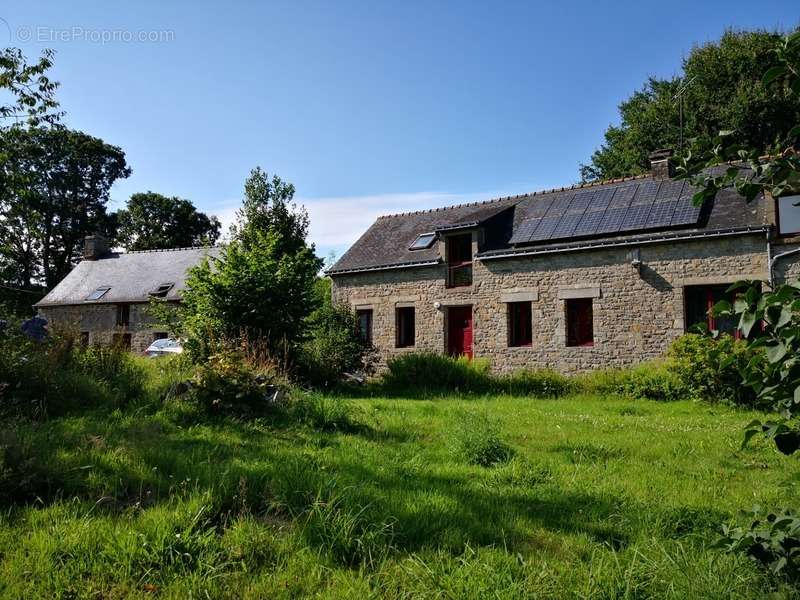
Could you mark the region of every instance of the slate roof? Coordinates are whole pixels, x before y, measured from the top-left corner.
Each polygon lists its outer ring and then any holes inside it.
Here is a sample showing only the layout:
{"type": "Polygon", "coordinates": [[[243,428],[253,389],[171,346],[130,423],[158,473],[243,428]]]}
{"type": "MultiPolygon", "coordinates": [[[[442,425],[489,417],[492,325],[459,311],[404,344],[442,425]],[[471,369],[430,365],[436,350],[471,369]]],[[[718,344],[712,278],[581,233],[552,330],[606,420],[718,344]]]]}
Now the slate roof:
{"type": "Polygon", "coordinates": [[[178,300],[184,288],[187,270],[200,263],[204,257],[217,257],[222,249],[218,247],[204,248],[187,248],[120,253],[112,252],[97,260],[83,260],[52,290],[35,306],[41,307],[63,305],[133,302],[149,302],[150,292],[163,283],[175,283],[165,296],[165,300],[178,300]],[[86,301],[87,297],[99,287],[110,287],[109,291],[96,301],[86,301]]]}
{"type": "Polygon", "coordinates": [[[691,197],[695,191],[687,183],[644,175],[550,190],[472,204],[380,217],[327,273],[333,274],[363,270],[409,267],[439,263],[440,259],[436,243],[429,249],[412,251],[407,249],[419,234],[435,231],[444,231],[450,228],[494,224],[486,229],[486,241],[477,258],[532,252],[537,249],[552,251],[615,242],[645,240],[657,235],[700,235],[714,232],[760,230],[766,226],[765,202],[760,198],[748,204],[742,196],[730,189],[719,192],[715,200],[699,208],[691,206],[691,197]]]}

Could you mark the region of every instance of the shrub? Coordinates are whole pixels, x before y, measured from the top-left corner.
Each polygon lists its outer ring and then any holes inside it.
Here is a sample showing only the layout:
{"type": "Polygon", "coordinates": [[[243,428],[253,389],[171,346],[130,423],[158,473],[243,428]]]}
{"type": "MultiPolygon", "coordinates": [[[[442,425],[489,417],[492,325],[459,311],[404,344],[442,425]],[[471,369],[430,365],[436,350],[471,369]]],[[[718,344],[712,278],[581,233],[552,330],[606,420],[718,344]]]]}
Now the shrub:
{"type": "Polygon", "coordinates": [[[492,379],[489,373],[489,362],[480,359],[470,360],[465,357],[455,358],[432,352],[413,352],[391,358],[387,362],[388,370],[383,379],[383,386],[391,391],[404,392],[411,390],[418,390],[426,392],[442,392],[486,393],[492,390],[492,379]]]}
{"type": "Polygon", "coordinates": [[[338,383],[344,374],[361,372],[367,374],[371,372],[374,353],[372,345],[361,340],[358,334],[358,326],[355,314],[346,306],[332,304],[329,291],[322,294],[321,305],[309,318],[309,338],[300,347],[298,358],[298,366],[301,378],[314,386],[328,388],[338,383]]]}
{"type": "Polygon", "coordinates": [[[764,515],[758,506],[748,513],[752,519],[748,526],[723,526],[723,536],[715,542],[715,546],[729,553],[743,553],[761,565],[767,567],[775,574],[781,573],[796,580],[800,573],[800,519],[793,510],[783,510],[764,515]]]}
{"type": "Polygon", "coordinates": [[[509,461],[514,455],[513,449],[500,438],[500,424],[485,415],[467,413],[456,422],[452,450],[457,457],[471,464],[488,467],[509,461]]]}
{"type": "Polygon", "coordinates": [[[668,352],[671,368],[689,395],[695,399],[739,405],[752,407],[755,403],[755,395],[753,391],[742,384],[741,369],[757,355],[747,347],[747,343],[727,335],[722,335],[717,338],[696,334],[687,334],[674,341],[668,352]]]}
{"type": "Polygon", "coordinates": [[[591,393],[604,394],[614,394],[637,399],[647,399],[661,401],[674,401],[688,397],[688,391],[678,376],[668,365],[660,363],[646,363],[625,369],[606,369],[593,372],[579,378],[581,388],[591,393]]]}
{"type": "Polygon", "coordinates": [[[190,396],[208,413],[247,416],[274,408],[272,403],[276,398],[276,388],[274,384],[277,380],[277,373],[257,369],[245,359],[241,351],[228,349],[219,351],[209,356],[205,362],[197,366],[189,387],[190,396]]]}

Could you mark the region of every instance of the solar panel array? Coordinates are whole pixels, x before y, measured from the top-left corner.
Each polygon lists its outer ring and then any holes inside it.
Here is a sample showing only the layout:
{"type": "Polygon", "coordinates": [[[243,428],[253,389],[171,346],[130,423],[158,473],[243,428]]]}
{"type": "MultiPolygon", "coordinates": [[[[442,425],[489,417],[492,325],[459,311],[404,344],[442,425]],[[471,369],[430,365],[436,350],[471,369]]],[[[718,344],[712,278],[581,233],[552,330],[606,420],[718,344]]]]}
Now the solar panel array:
{"type": "Polygon", "coordinates": [[[692,204],[693,189],[684,182],[668,180],[660,181],[646,179],[597,189],[567,190],[529,199],[519,205],[517,210],[522,211],[522,216],[515,227],[510,243],[515,244],[567,239],[670,228],[694,226],[698,224],[701,209],[692,204]]]}

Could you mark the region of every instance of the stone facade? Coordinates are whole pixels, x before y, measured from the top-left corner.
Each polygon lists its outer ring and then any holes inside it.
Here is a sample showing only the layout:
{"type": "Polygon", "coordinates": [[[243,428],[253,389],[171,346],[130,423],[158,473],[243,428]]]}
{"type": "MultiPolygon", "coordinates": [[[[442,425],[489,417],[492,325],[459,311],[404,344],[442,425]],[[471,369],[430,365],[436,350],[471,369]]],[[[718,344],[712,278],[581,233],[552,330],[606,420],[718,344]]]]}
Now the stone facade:
{"type": "MultiPolygon", "coordinates": [[[[472,285],[468,287],[446,288],[446,265],[391,269],[333,275],[333,300],[357,308],[373,310],[373,339],[382,361],[404,352],[426,350],[443,353],[447,348],[446,307],[472,305],[474,356],[489,359],[495,371],[505,372],[523,368],[551,368],[568,374],[603,367],[627,365],[662,356],[672,340],[685,332],[684,289],[688,286],[732,283],[740,279],[768,280],[767,241],[762,233],[721,237],[487,260],[474,260],[472,285]],[[569,298],[592,298],[594,342],[593,346],[567,346],[566,303],[569,298]],[[529,347],[509,347],[507,301],[531,302],[533,340],[529,347]],[[397,306],[415,306],[416,336],[413,348],[395,348],[395,315],[397,306]]],[[[779,276],[800,272],[799,255],[782,261],[779,276]]],[[[477,254],[479,233],[473,233],[473,254],[477,254]]],[[[445,251],[440,241],[440,257],[445,251]]]]}
{"type": "Polygon", "coordinates": [[[99,303],[80,305],[44,306],[39,308],[39,313],[46,318],[52,327],[68,329],[86,336],[90,345],[109,346],[115,342],[115,335],[130,335],[130,351],[141,354],[157,337],[164,337],[167,332],[163,327],[157,327],[147,313],[148,303],[128,303],[128,326],[117,326],[117,304],[99,303]]]}

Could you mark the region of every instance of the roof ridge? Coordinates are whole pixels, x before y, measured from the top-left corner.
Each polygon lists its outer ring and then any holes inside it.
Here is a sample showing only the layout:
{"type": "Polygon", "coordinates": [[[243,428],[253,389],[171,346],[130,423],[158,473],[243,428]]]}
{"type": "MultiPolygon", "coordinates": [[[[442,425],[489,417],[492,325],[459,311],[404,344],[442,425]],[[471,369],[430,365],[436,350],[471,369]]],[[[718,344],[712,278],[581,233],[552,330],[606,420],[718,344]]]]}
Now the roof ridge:
{"type": "Polygon", "coordinates": [[[190,250],[207,249],[221,248],[221,245],[215,244],[216,245],[194,246],[182,247],[159,249],[138,250],[122,252],[119,254],[142,254],[149,253],[170,252],[190,250]]]}
{"type": "Polygon", "coordinates": [[[652,173],[646,173],[637,175],[621,177],[570,185],[571,186],[554,187],[520,194],[505,196],[479,201],[438,207],[427,209],[382,215],[379,216],[378,219],[390,218],[432,213],[447,210],[472,206],[484,205],[519,199],[527,197],[565,191],[589,188],[604,185],[644,179],[652,177],[652,173]]]}

